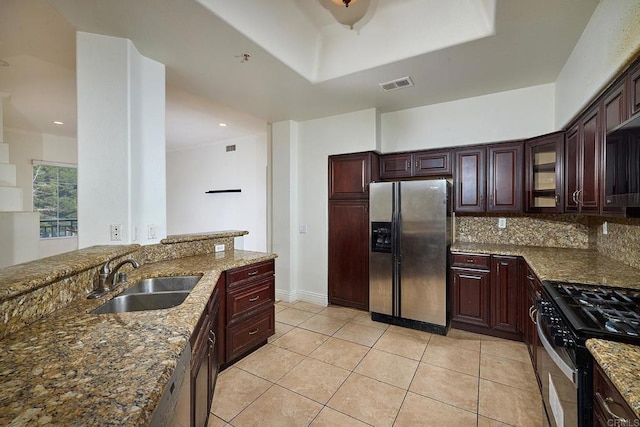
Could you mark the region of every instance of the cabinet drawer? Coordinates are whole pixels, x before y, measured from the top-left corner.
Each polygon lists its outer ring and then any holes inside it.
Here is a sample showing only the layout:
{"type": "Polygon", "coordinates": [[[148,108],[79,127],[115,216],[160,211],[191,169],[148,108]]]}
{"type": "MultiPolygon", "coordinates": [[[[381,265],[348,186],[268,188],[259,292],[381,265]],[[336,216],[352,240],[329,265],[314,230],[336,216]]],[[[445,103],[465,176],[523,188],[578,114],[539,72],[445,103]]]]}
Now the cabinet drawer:
{"type": "Polygon", "coordinates": [[[617,417],[628,422],[626,425],[637,425],[638,419],[635,414],[614,385],[613,385],[600,366],[594,362],[594,381],[593,388],[594,398],[593,405],[596,418],[604,418],[606,425],[619,425],[614,423],[617,417]]]}
{"type": "Polygon", "coordinates": [[[251,282],[250,286],[242,287],[237,287],[230,290],[227,295],[227,302],[226,306],[227,314],[227,322],[231,323],[239,319],[244,315],[258,309],[274,303],[275,295],[274,280],[273,276],[255,283],[251,282]]]}
{"type": "Polygon", "coordinates": [[[486,255],[471,254],[457,253],[451,253],[452,258],[451,261],[452,265],[456,265],[463,266],[469,268],[490,269],[490,256],[486,255]]]}
{"type": "Polygon", "coordinates": [[[227,327],[226,335],[227,343],[227,362],[237,358],[275,333],[275,311],[273,305],[268,309],[259,313],[244,321],[240,322],[235,325],[227,327]]]}
{"type": "Polygon", "coordinates": [[[274,260],[269,261],[257,264],[253,264],[227,271],[227,286],[231,287],[246,280],[256,278],[260,276],[274,273],[274,260]]]}

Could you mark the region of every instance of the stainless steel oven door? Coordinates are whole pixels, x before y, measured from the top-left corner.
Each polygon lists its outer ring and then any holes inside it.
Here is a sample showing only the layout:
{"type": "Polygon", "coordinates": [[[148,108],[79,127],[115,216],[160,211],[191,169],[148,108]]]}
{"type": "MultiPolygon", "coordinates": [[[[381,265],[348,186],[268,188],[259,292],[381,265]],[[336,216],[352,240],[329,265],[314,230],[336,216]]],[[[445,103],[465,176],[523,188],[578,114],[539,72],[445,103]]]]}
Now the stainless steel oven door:
{"type": "Polygon", "coordinates": [[[537,352],[537,368],[541,381],[543,398],[550,424],[555,427],[572,427],[578,425],[578,392],[577,388],[578,380],[578,371],[565,348],[555,345],[551,336],[539,312],[537,318],[537,329],[541,345],[537,352]]]}

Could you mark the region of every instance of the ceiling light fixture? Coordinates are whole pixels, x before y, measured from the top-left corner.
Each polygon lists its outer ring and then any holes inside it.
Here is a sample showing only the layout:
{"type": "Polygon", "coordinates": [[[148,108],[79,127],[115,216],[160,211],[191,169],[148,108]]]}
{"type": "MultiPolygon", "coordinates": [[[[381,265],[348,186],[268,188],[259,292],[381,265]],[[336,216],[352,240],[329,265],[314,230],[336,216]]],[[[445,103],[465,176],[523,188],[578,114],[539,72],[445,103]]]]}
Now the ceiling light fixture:
{"type": "Polygon", "coordinates": [[[372,14],[372,9],[370,9],[371,0],[320,0],[321,5],[330,12],[339,23],[348,27],[353,30],[356,23],[360,22],[360,27],[369,20],[362,21],[365,16],[372,14]]]}
{"type": "Polygon", "coordinates": [[[51,122],[56,125],[60,125],[58,126],[64,125],[64,122],[60,121],[56,121],[58,120],[51,122]]]}
{"type": "Polygon", "coordinates": [[[221,127],[225,127],[228,125],[225,123],[219,123],[219,126],[221,127]]]}

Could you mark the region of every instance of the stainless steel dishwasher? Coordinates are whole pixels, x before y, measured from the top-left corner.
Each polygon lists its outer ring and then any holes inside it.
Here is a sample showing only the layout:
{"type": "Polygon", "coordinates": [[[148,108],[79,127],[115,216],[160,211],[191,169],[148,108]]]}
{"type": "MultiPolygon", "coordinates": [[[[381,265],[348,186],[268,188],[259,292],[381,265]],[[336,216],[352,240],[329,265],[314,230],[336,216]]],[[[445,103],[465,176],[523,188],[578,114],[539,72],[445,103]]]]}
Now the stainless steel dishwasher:
{"type": "Polygon", "coordinates": [[[151,420],[149,426],[156,427],[186,427],[190,426],[190,385],[191,345],[187,341],[187,345],[178,361],[175,369],[154,412],[151,420]]]}

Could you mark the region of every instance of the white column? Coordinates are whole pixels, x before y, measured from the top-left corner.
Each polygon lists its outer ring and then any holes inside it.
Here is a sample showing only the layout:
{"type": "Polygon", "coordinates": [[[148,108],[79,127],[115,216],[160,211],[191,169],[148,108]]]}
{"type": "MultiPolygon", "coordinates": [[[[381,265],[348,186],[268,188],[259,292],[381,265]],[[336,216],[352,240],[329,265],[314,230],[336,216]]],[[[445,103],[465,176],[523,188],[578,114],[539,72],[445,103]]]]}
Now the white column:
{"type": "Polygon", "coordinates": [[[164,65],[140,55],[129,40],[87,33],[77,32],[78,154],[78,198],[79,248],[98,244],[155,243],[166,235],[165,113],[165,100],[164,65]],[[110,229],[113,224],[121,225],[121,241],[111,241],[110,229]],[[149,237],[147,227],[154,226],[155,236],[149,237]]]}

